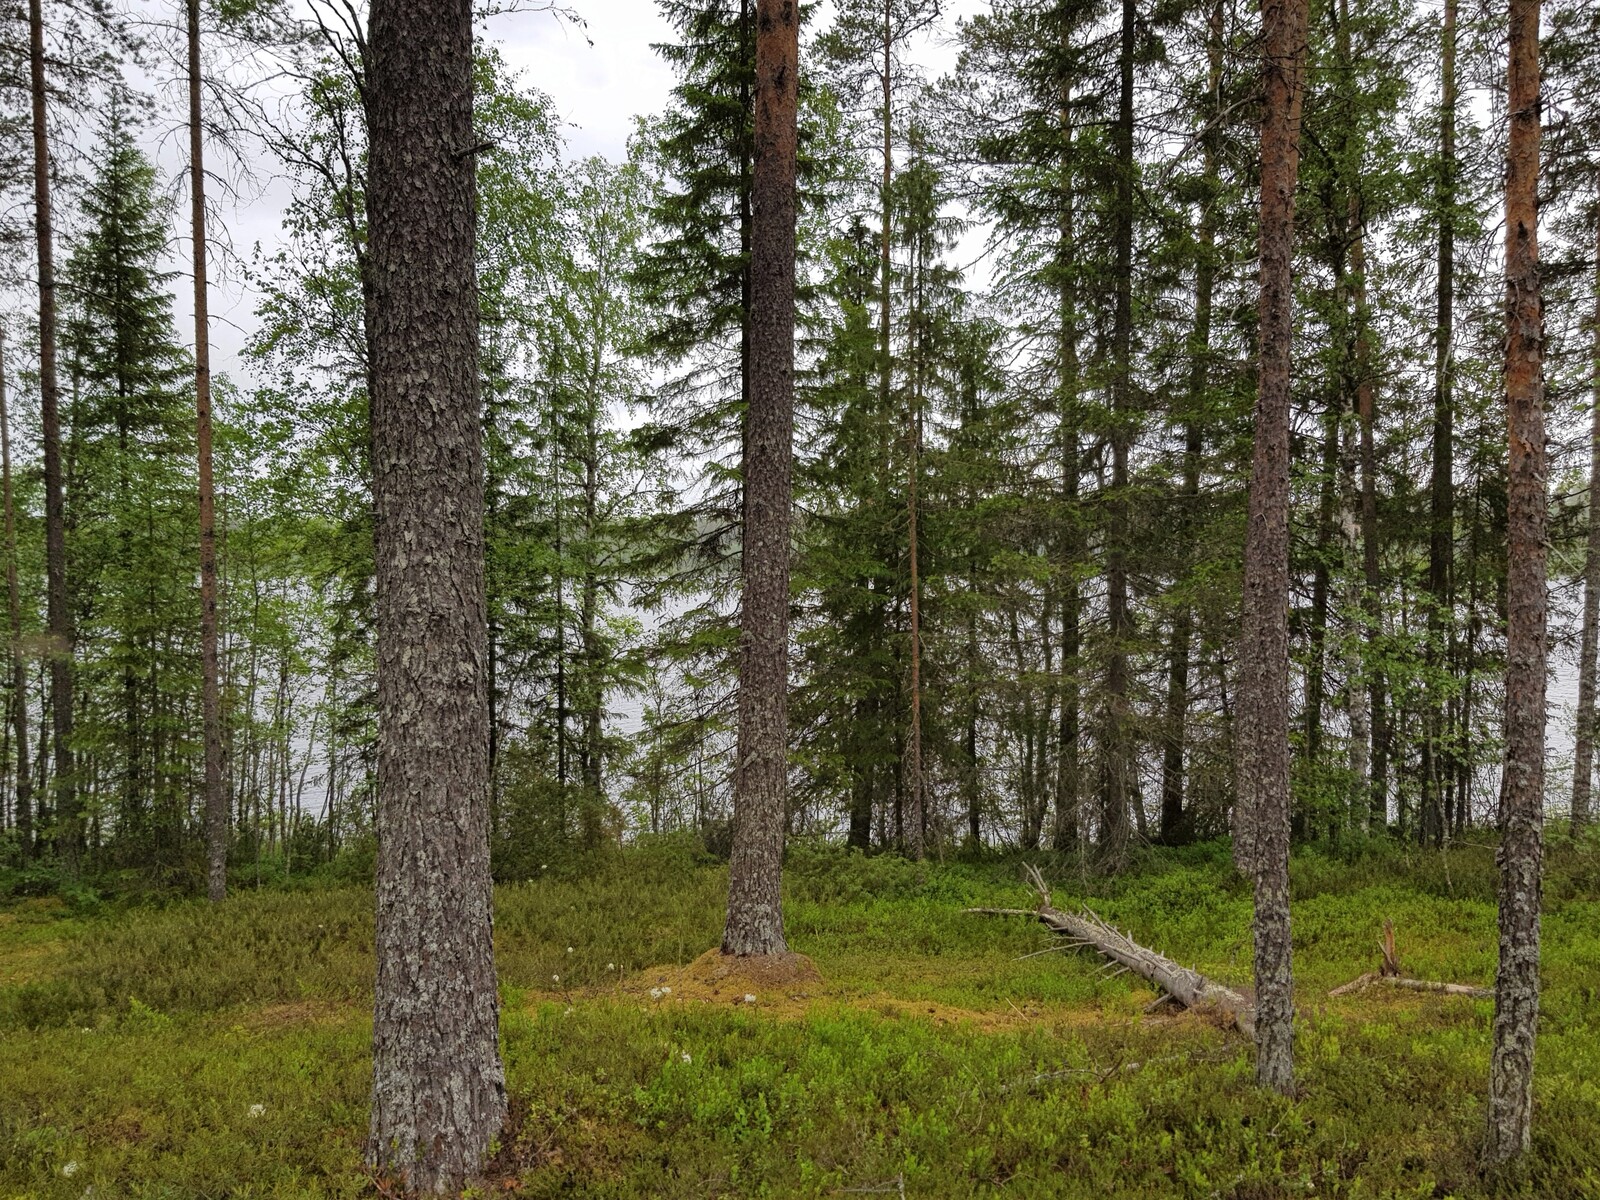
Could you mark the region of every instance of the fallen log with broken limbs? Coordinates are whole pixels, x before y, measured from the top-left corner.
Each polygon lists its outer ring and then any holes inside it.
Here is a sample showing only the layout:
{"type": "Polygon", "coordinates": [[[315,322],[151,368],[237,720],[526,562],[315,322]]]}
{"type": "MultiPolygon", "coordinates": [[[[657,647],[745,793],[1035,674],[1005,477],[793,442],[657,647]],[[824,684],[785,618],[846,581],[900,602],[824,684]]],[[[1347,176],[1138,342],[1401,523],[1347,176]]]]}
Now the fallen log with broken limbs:
{"type": "Polygon", "coordinates": [[[1032,885],[1041,897],[1036,909],[968,908],[966,912],[984,915],[1021,915],[1033,917],[1061,936],[1072,940],[1061,949],[1090,947],[1108,960],[1108,965],[1120,968],[1112,973],[1131,972],[1146,980],[1182,1006],[1213,1017],[1254,1040],[1254,1002],[1249,997],[1138,944],[1087,908],[1075,915],[1053,907],[1048,889],[1038,870],[1030,865],[1028,869],[1032,885]]]}
{"type": "Polygon", "coordinates": [[[1328,994],[1330,999],[1358,992],[1375,983],[1402,989],[1483,999],[1493,998],[1493,989],[1481,986],[1404,977],[1399,965],[1393,921],[1386,919],[1380,943],[1381,960],[1378,971],[1364,973],[1348,983],[1332,989],[1328,994]]]}

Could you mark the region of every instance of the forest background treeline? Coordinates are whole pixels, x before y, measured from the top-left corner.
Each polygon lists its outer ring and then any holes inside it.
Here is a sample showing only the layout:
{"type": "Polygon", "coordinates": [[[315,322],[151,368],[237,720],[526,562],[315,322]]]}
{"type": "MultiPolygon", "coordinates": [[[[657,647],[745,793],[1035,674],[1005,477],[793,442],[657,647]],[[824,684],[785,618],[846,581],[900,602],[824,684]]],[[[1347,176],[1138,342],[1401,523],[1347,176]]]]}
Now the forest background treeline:
{"type": "MultiPolygon", "coordinates": [[[[809,12],[802,56],[789,827],[870,848],[1055,847],[1115,865],[1139,839],[1177,843],[1226,833],[1232,812],[1242,555],[1255,388],[1259,58],[1255,12],[1220,0],[1003,0],[955,22],[932,0],[842,0],[809,12]],[[936,34],[955,40],[956,67],[933,78],[915,52],[936,34]]],[[[677,87],[665,110],[641,117],[625,162],[569,156],[553,102],[481,42],[478,59],[478,237],[491,681],[492,845],[496,875],[514,879],[638,832],[688,829],[727,849],[734,731],[744,415],[749,397],[753,6],[745,0],[661,0],[677,87]]],[[[1503,15],[1489,4],[1318,0],[1311,8],[1295,242],[1290,635],[1293,826],[1297,839],[1403,838],[1435,845],[1494,819],[1500,765],[1507,539],[1500,208],[1505,136],[1503,15]]],[[[166,87],[187,80],[182,6],[55,0],[42,6],[55,224],[63,615],[49,610],[28,7],[0,9],[0,165],[14,669],[1,741],[4,856],[195,885],[204,874],[204,704],[194,366],[173,255],[187,179],[164,179],[142,147],[185,124],[166,87]]],[[[213,380],[222,772],[234,869],[273,874],[371,858],[375,729],[371,465],[364,316],[365,31],[354,7],[199,4],[208,155],[219,181],[267,161],[294,189],[276,245],[226,256],[225,203],[211,206],[213,269],[246,272],[260,302],[239,377],[213,380]]],[[[1591,494],[1600,427],[1600,10],[1569,0],[1546,10],[1542,211],[1553,602],[1579,668],[1576,751],[1548,801],[1579,830],[1591,810],[1600,547],[1591,494]]]]}

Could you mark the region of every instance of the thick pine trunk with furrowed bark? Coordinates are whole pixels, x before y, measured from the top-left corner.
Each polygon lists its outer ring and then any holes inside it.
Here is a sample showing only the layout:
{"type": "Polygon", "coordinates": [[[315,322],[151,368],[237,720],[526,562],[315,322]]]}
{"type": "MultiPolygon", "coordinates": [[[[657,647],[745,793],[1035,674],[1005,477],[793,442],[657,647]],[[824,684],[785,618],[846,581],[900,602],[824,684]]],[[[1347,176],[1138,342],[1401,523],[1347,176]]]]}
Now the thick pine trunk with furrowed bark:
{"type": "Polygon", "coordinates": [[[484,549],[484,469],[478,371],[471,7],[467,0],[421,5],[399,0],[373,0],[368,84],[371,374],[377,601],[378,782],[377,961],[369,1163],[410,1193],[453,1194],[478,1174],[506,1115],[504,1078],[497,1045],[497,990],[492,948],[492,892],[489,866],[487,636],[484,549]]]}
{"type": "Polygon", "coordinates": [[[794,362],[798,32],[798,0],[758,0],[756,11],[756,68],[751,275],[751,394],[747,428],[740,661],[738,756],[734,780],[734,830],[724,954],[769,955],[787,951],[781,912],[780,882],[787,799],[787,690],[794,362]]]}
{"type": "Polygon", "coordinates": [[[1540,124],[1539,0],[1510,0],[1506,196],[1506,340],[1505,383],[1509,444],[1507,487],[1508,564],[1506,586],[1507,622],[1503,777],[1500,798],[1499,964],[1497,973],[1485,1159],[1492,1164],[1507,1161],[1526,1149],[1530,1141],[1534,1047],[1539,1005],[1539,952],[1547,660],[1546,524],[1547,516],[1547,472],[1543,402],[1543,315],[1537,234],[1540,124]]]}
{"type": "Polygon", "coordinates": [[[1261,1085],[1287,1094],[1293,1087],[1292,981],[1288,864],[1290,807],[1288,666],[1290,390],[1294,200],[1299,161],[1299,133],[1307,20],[1307,0],[1263,0],[1264,108],[1261,138],[1262,166],[1260,233],[1259,377],[1245,554],[1239,696],[1239,801],[1248,813],[1251,838],[1248,863],[1255,877],[1254,953],[1256,989],[1257,1080],[1261,1085]]]}

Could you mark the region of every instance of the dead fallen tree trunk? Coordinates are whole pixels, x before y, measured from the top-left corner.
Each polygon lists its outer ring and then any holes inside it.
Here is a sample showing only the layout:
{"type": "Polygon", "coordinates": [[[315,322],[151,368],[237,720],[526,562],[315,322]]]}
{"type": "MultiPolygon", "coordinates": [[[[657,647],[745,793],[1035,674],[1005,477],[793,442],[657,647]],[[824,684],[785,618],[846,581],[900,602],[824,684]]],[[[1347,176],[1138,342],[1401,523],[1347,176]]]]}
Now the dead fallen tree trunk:
{"type": "Polygon", "coordinates": [[[1087,908],[1075,915],[1054,908],[1048,890],[1037,868],[1029,867],[1030,878],[1041,899],[1037,909],[967,909],[968,912],[992,915],[1029,915],[1079,946],[1088,946],[1121,968],[1138,975],[1187,1008],[1213,1016],[1226,1025],[1232,1026],[1254,1040],[1254,1003],[1248,997],[1133,941],[1087,908]]]}
{"type": "Polygon", "coordinates": [[[1384,975],[1377,972],[1369,972],[1327,993],[1331,997],[1337,997],[1358,992],[1373,984],[1418,991],[1485,999],[1494,997],[1493,989],[1479,986],[1384,975]]]}
{"type": "Polygon", "coordinates": [[[1492,998],[1495,992],[1490,988],[1463,984],[1416,979],[1401,976],[1392,920],[1386,920],[1379,946],[1382,955],[1379,971],[1366,973],[1328,993],[1331,998],[1358,992],[1375,983],[1410,990],[1483,999],[1492,998]]]}

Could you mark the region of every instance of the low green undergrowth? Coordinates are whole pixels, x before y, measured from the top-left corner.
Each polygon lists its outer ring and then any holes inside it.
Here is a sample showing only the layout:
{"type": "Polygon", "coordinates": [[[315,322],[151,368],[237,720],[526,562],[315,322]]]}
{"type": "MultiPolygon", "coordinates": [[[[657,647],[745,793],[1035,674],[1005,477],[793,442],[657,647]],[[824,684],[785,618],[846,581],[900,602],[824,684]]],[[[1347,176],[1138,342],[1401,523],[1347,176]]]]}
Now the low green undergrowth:
{"type": "MultiPolygon", "coordinates": [[[[967,915],[964,907],[1029,905],[1015,860],[919,865],[798,844],[790,855],[785,909],[792,944],[817,960],[825,985],[779,1016],[758,1007],[652,1002],[626,982],[647,967],[687,962],[717,942],[726,872],[686,846],[669,842],[497,892],[497,933],[505,1052],[515,1118],[496,1166],[496,1195],[592,1197],[904,1195],[930,1197],[1600,1196],[1600,911],[1592,849],[1556,848],[1550,855],[1535,1147],[1513,1172],[1487,1179],[1475,1167],[1487,1072],[1490,1003],[1374,990],[1331,1002],[1327,990],[1374,966],[1382,921],[1394,920],[1403,964],[1417,976],[1488,984],[1494,971],[1493,850],[1464,845],[1445,858],[1377,846],[1294,861],[1299,1095],[1292,1103],[1254,1089],[1249,1048],[1200,1020],[1145,1015],[1152,992],[1127,976],[1109,979],[1085,953],[1030,954],[1051,944],[1032,921],[967,915]]],[[[35,897],[0,909],[0,1197],[349,1197],[378,1195],[359,1167],[370,1059],[371,891],[351,885],[241,892],[217,909],[190,900],[99,912],[35,897]]],[[[1248,983],[1250,898],[1215,846],[1143,854],[1116,880],[1097,877],[1071,858],[1045,862],[1058,905],[1086,903],[1142,941],[1231,983],[1248,983]]]]}

